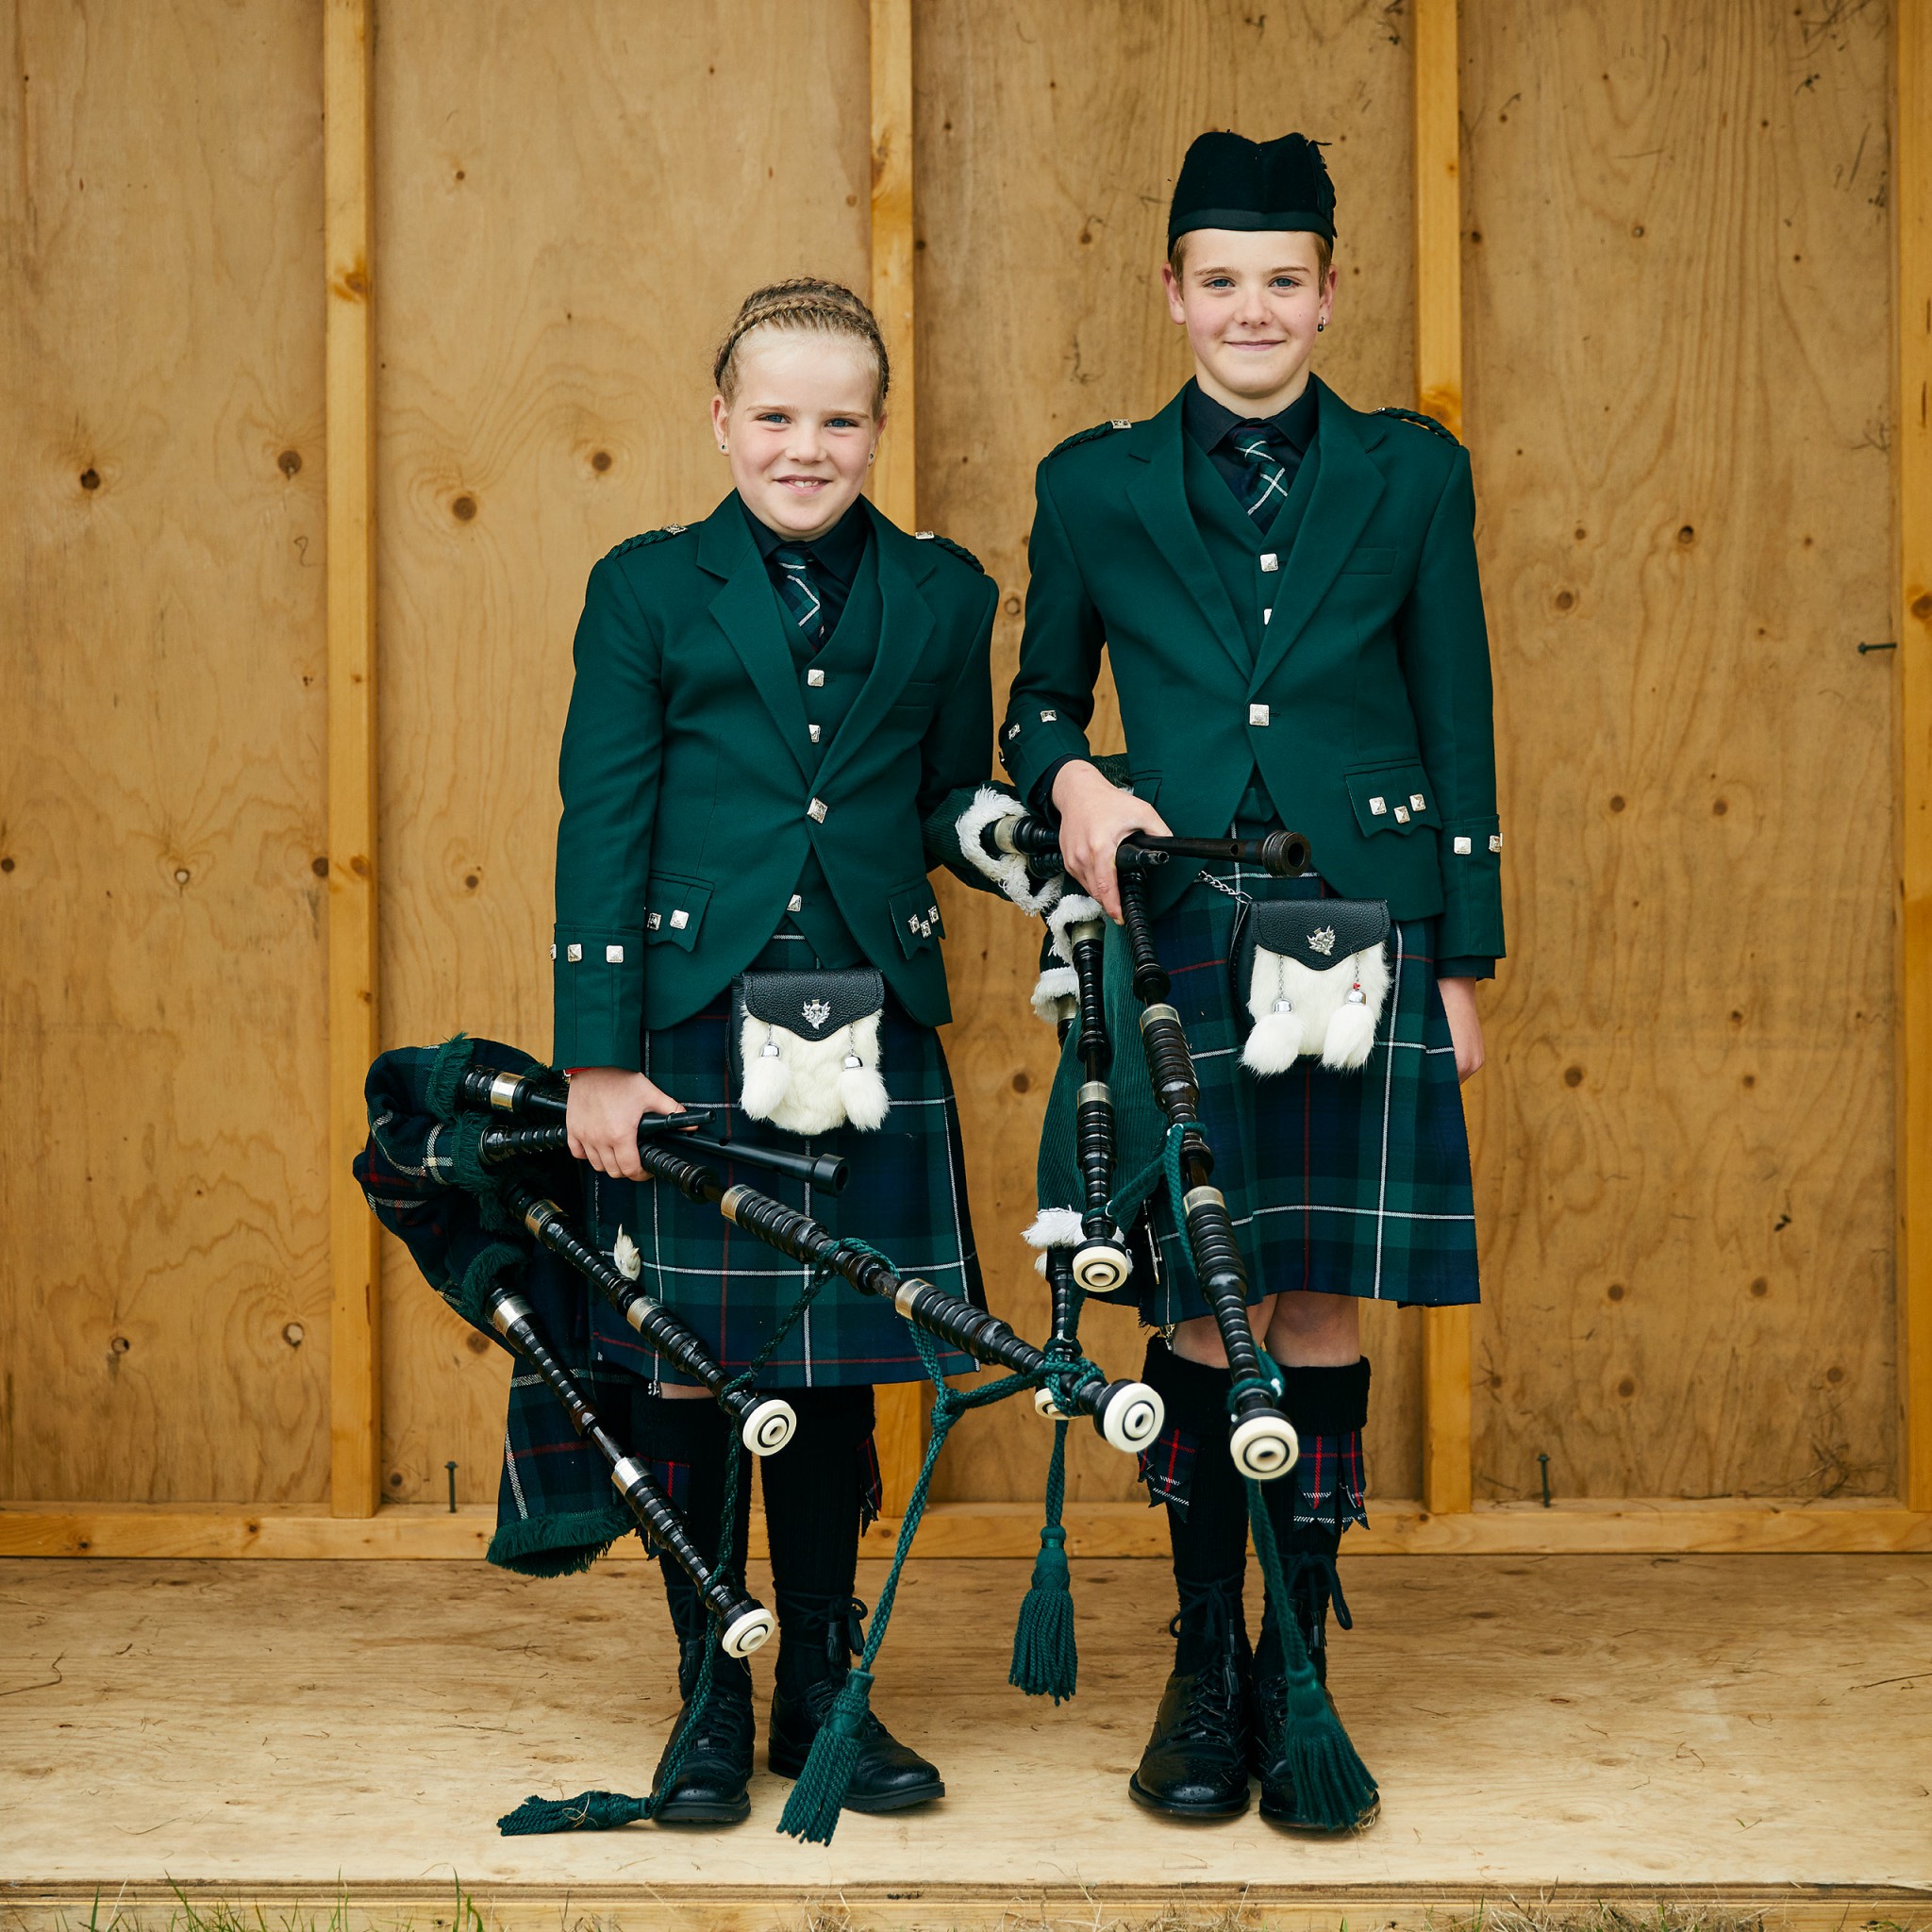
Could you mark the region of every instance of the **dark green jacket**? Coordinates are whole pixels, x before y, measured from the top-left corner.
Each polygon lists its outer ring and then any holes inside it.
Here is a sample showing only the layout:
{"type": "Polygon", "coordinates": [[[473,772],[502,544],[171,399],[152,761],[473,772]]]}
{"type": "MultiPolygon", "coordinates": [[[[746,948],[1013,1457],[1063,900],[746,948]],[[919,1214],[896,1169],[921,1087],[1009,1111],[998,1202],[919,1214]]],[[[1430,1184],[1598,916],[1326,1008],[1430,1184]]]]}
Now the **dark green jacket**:
{"type": "MultiPolygon", "coordinates": [[[[1039,466],[1024,637],[999,749],[1023,796],[1058,758],[1085,755],[1103,646],[1111,659],[1135,788],[1178,834],[1223,835],[1257,769],[1282,821],[1309,837],[1316,868],[1343,895],[1386,899],[1398,920],[1440,916],[1439,958],[1493,958],[1503,952],[1490,659],[1474,541],[1474,496],[1468,455],[1447,432],[1396,415],[1357,413],[1318,381],[1317,467],[1300,525],[1270,585],[1273,614],[1251,647],[1189,507],[1180,397],[1145,423],[1105,427],[1065,443],[1039,466]]],[[[1170,901],[1191,874],[1169,867],[1156,898],[1170,901]]]]}
{"type": "Polygon", "coordinates": [[[991,759],[990,639],[998,589],[965,554],[941,541],[913,539],[872,508],[880,608],[879,641],[870,674],[827,743],[811,744],[800,668],[793,660],[775,594],[734,495],[702,523],[628,539],[592,569],[575,644],[575,679],[560,759],[554,972],[556,1063],[639,1068],[643,1028],[667,1028],[705,1007],[754,958],[782,923],[812,853],[854,938],[914,1020],[935,1025],[951,1018],[921,820],[942,794],[984,777],[991,759]]]}

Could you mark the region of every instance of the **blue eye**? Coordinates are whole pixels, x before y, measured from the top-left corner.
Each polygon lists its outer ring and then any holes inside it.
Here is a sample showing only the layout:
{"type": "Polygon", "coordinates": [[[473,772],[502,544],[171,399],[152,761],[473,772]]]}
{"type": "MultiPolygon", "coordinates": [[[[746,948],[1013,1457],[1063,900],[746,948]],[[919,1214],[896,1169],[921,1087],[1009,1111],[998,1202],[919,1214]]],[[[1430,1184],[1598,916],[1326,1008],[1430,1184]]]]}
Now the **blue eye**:
{"type": "Polygon", "coordinates": [[[839,417],[828,420],[826,427],[843,429],[860,427],[858,419],[847,417],[839,417]]]}

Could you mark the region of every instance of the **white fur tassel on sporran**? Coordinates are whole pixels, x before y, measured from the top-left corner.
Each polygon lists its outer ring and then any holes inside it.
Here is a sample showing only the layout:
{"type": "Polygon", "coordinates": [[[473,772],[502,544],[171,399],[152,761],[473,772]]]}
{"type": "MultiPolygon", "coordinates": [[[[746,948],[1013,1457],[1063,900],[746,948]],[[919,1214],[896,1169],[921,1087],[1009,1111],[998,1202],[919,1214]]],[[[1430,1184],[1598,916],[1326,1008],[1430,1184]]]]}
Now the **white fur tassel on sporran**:
{"type": "Polygon", "coordinates": [[[874,1012],[817,1041],[746,1014],[740,1041],[743,1071],[741,1103],[747,1116],[801,1135],[820,1134],[848,1124],[862,1130],[875,1130],[885,1120],[891,1102],[880,1073],[879,1015],[874,1012]]]}
{"type": "Polygon", "coordinates": [[[1246,1002],[1254,1024],[1241,1053],[1242,1063],[1254,1074],[1267,1075],[1287,1072],[1298,1058],[1308,1056],[1334,1071],[1358,1071],[1370,1056],[1391,981],[1385,947],[1378,942],[1318,973],[1292,958],[1257,946],[1246,1002]]]}

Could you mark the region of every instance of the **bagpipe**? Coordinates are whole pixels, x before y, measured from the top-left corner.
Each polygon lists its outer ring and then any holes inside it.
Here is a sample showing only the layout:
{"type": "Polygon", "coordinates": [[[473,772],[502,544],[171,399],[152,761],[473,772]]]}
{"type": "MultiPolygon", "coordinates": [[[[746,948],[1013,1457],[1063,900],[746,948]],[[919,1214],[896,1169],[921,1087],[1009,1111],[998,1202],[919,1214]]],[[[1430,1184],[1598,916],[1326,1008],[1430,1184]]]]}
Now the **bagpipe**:
{"type": "MultiPolygon", "coordinates": [[[[636,1145],[645,1176],[723,1218],[808,1271],[805,1288],[748,1369],[731,1375],[687,1324],[635,1285],[641,1257],[597,1247],[560,1203],[582,1179],[568,1152],[566,1079],[509,1047],[459,1036],[437,1049],[400,1049],[378,1058],[366,1084],[372,1137],[355,1170],[377,1218],[408,1243],[421,1271],[458,1313],[526,1361],[605,1464],[625,1509],[653,1547],[686,1571],[717,1624],[722,1649],[741,1657],[767,1640],[774,1623],[731,1573],[732,1508],[715,1559],[697,1549],[671,1499],[601,1418],[535,1308],[533,1257],[541,1250],[586,1280],[644,1341],[703,1386],[735,1424],[727,1494],[736,1507],[739,1447],[759,1457],[783,1451],[797,1424],[789,1403],[756,1387],[758,1374],[819,1291],[835,1280],[887,1305],[908,1324],[935,1386],[931,1437],[854,1681],[858,1707],[846,1714],[842,1735],[858,1725],[898,1577],[924,1507],[935,1459],[953,1423],[966,1411],[1028,1390],[1063,1437],[1068,1419],[1084,1416],[1109,1445],[1131,1455],[1154,1441],[1165,1422],[1161,1396],[1141,1381],[1110,1380],[1081,1353],[1060,1318],[1046,1349],[1035,1348],[995,1315],[894,1264],[862,1241],[834,1235],[810,1215],[719,1172],[724,1163],[752,1165],[839,1192],[847,1178],[842,1159],[707,1136],[707,1111],[643,1118],[636,1145]],[[995,1383],[955,1391],[941,1373],[941,1345],[1006,1374],[995,1383]]],[[[831,1838],[843,1792],[836,1722],[825,1724],[825,1763],[816,1746],[787,1809],[783,1829],[823,1841],[831,1838]]],[[[500,1823],[509,1833],[621,1823],[652,1815],[656,1802],[596,1792],[562,1807],[536,1799],[500,1823]]],[[[1057,1581],[1037,1572],[1016,1633],[1016,1660],[1028,1631],[1048,1623],[1072,1645],[1062,1557],[1056,1604],[1040,1607],[1057,1581]]]]}
{"type": "MultiPolygon", "coordinates": [[[[1214,1157],[1200,1117],[1201,1091],[1189,1044],[1155,941],[1148,883],[1158,868],[1175,861],[1233,861],[1282,878],[1305,875],[1310,864],[1307,840],[1285,829],[1252,839],[1130,834],[1114,853],[1123,923],[1113,935],[1097,902],[1070,887],[1055,826],[1033,816],[1011,791],[987,786],[946,801],[925,824],[928,847],[950,851],[1024,910],[1046,917],[1050,944],[1033,1004],[1079,1063],[1070,1130],[1079,1209],[1058,1207],[1067,1163],[1048,1176],[1058,1080],[1041,1151],[1039,1217],[1029,1233],[1050,1291],[1054,1330],[1048,1352],[1075,1353],[1082,1297],[1119,1290],[1141,1262],[1158,1270],[1160,1245],[1147,1214],[1133,1212],[1146,1182],[1165,1183],[1174,1222],[1223,1342],[1230,1373],[1229,1455],[1247,1482],[1250,1530],[1274,1603],[1290,1601],[1282,1557],[1259,1482],[1287,1475],[1300,1455],[1294,1428],[1280,1409],[1281,1377],[1256,1341],[1247,1316],[1247,1273],[1224,1196],[1212,1184],[1214,1157]],[[1135,1128],[1159,1126],[1159,1156],[1124,1184],[1117,1178],[1116,1091],[1121,1080],[1107,996],[1113,986],[1136,1006],[1144,1067],[1127,1067],[1129,1104],[1147,1096],[1135,1128]]],[[[1285,1690],[1282,1746],[1300,1802],[1326,1828],[1344,1828],[1368,1815],[1376,1789],[1323,1690],[1292,1614],[1276,1615],[1285,1690]]],[[[1011,1682],[1061,1698],[1074,1690],[1070,1610],[1041,1584],[1066,1570],[1058,1518],[1063,1483],[1064,1422],[1058,1423],[1047,1480],[1048,1517],[1028,1604],[1016,1641],[1011,1682]]],[[[1124,761],[1094,760],[1118,785],[1124,761]]]]}
{"type": "MultiPolygon", "coordinates": [[[[1124,937],[1149,1081],[1174,1147],[1173,1210],[1223,1344],[1231,1374],[1230,1454],[1242,1475],[1265,1481],[1287,1474],[1299,1456],[1295,1431],[1277,1405],[1278,1385],[1265,1369],[1247,1317],[1247,1274],[1224,1197],[1211,1182],[1215,1158],[1199,1118],[1200,1092],[1189,1043],[1153,939],[1148,886],[1151,872],[1174,860],[1242,862],[1278,877],[1299,876],[1309,867],[1309,842],[1299,833],[1276,829],[1257,838],[1202,838],[1132,833],[1115,851],[1124,937]]],[[[1008,796],[988,791],[956,823],[960,849],[1020,903],[1047,913],[1056,950],[1072,969],[1073,993],[1061,1001],[1061,1036],[1077,1020],[1075,1046],[1084,1075],[1074,1102],[1075,1153],[1083,1197],[1077,1231],[1050,1229],[1070,1236],[1072,1278],[1085,1293],[1105,1293],[1124,1286],[1134,1263],[1114,1214],[1115,1165],[1114,1100],[1109,1079],[1114,1055],[1105,998],[1106,924],[1096,901],[1051,885],[1065,871],[1057,830],[1008,796]]],[[[1069,1244],[1066,1240],[1048,1240],[1049,1256],[1069,1244]]]]}

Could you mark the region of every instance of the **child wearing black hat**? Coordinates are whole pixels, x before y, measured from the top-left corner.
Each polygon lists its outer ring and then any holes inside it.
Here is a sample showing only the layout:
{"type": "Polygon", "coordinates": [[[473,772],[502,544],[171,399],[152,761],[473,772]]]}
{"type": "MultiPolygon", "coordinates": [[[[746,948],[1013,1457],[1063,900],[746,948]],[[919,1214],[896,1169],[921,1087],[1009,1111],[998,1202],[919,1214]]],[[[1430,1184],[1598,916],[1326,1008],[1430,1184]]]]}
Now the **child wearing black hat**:
{"type": "Polygon", "coordinates": [[[1292,1614],[1325,1683],[1327,1611],[1350,1624],[1335,1566],[1342,1530],[1364,1518],[1361,1441],[1370,1376],[1358,1336],[1361,1299],[1441,1307],[1478,1299],[1474,1208],[1459,1086],[1483,1061],[1474,989],[1503,953],[1490,660],[1475,558],[1470,460],[1447,430],[1405,409],[1351,409],[1308,367],[1336,306],[1334,190],[1317,144],[1295,133],[1266,143],[1210,132],[1189,149],[1173,198],[1164,284],[1171,317],[1188,332],[1195,375],[1158,415],[1069,438],[1039,466],[1024,640],[999,745],[1011,777],[1037,808],[1058,812],[1069,869],[1116,919],[1115,847],[1131,831],[1255,834],[1286,824],[1309,836],[1316,874],[1281,881],[1232,864],[1164,867],[1153,895],[1156,940],[1196,1057],[1203,1123],[1249,1271],[1254,1329],[1284,1373],[1283,1405],[1302,1438],[1297,1468],[1264,1488],[1292,1601],[1265,1603],[1259,1651],[1251,1652],[1242,1605],[1247,1533],[1243,1488],[1225,1449],[1229,1371],[1178,1230],[1158,1192],[1149,1209],[1155,1257],[1124,1291],[1154,1327],[1144,1376],[1166,1396],[1169,1429],[1141,1465],[1153,1498],[1167,1505],[1179,1600],[1174,1667],[1130,1793],[1150,1809],[1199,1820],[1240,1815],[1258,1772],[1263,1814],[1289,1827],[1316,1824],[1288,1772],[1277,1618],[1292,1614]],[[1132,791],[1116,788],[1091,761],[1087,733],[1103,647],[1119,694],[1132,791]],[[1340,930],[1357,950],[1330,959],[1340,930]]]}

